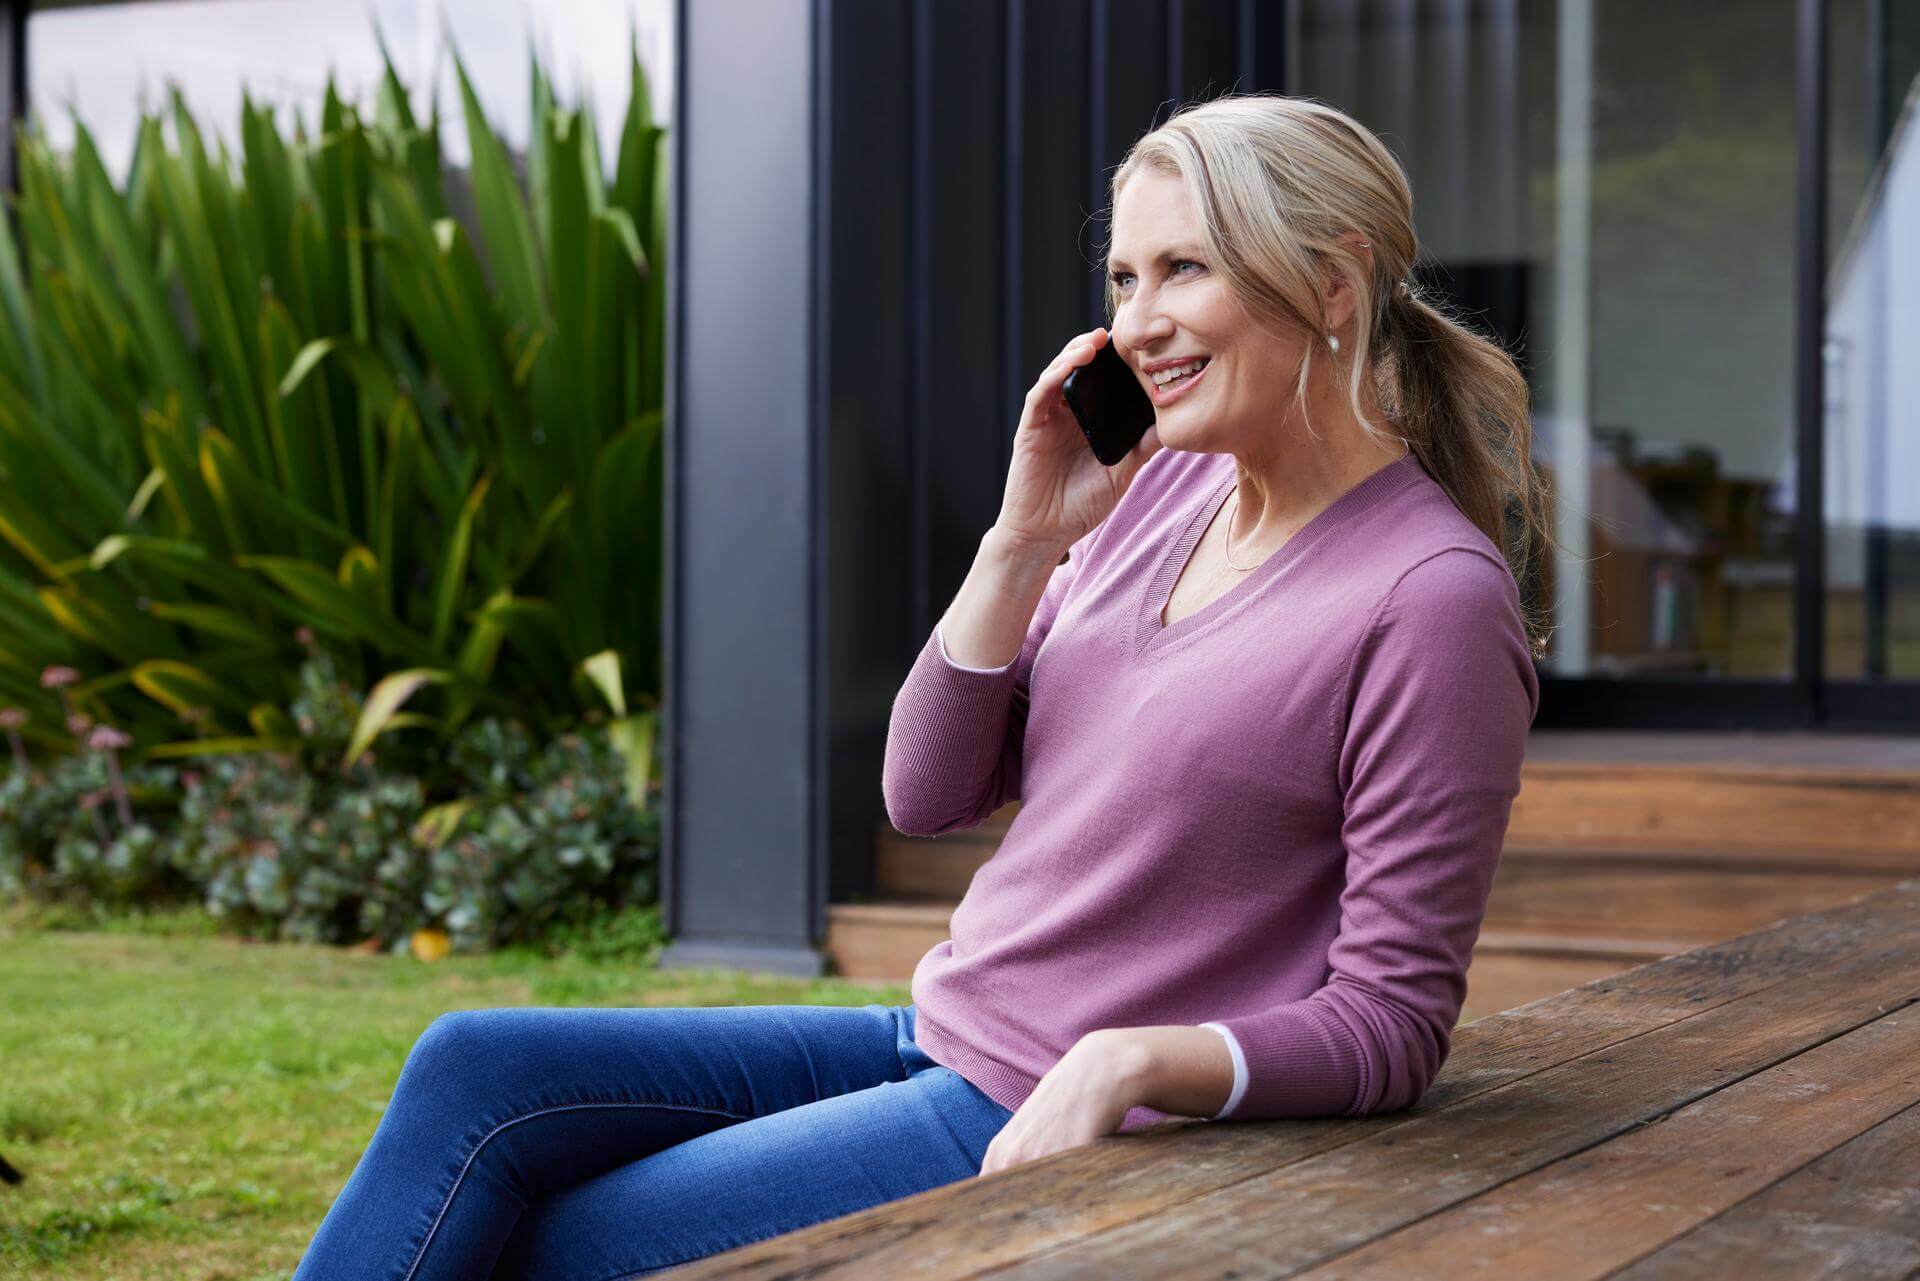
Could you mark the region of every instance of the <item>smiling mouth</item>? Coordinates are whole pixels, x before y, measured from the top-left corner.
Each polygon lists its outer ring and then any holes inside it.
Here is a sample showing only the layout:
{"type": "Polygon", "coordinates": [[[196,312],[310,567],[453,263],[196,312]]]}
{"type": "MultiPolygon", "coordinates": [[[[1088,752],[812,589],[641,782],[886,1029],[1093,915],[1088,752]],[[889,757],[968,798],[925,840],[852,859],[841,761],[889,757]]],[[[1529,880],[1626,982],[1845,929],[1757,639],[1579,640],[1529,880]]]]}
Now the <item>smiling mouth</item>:
{"type": "Polygon", "coordinates": [[[1211,366],[1211,358],[1206,358],[1196,370],[1164,384],[1149,380],[1154,399],[1160,402],[1164,402],[1175,397],[1200,380],[1211,366]]]}

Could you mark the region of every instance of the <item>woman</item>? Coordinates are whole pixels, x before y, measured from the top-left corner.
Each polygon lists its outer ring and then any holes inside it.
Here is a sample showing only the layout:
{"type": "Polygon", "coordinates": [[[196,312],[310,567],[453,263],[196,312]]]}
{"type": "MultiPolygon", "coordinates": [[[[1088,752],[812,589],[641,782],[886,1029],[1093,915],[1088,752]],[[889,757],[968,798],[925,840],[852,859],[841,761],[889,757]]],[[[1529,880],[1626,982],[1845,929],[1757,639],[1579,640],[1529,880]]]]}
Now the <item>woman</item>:
{"type": "Polygon", "coordinates": [[[920,960],[909,1006],[486,1010],[441,1016],[413,1047],[373,1141],[319,1231],[296,1279],[629,1278],[1173,1117],[1248,1119],[1374,1113],[1414,1104],[1445,1060],[1538,698],[1533,652],[1513,570],[1547,534],[1528,454],[1527,386],[1509,357],[1430,307],[1403,277],[1418,256],[1405,174],[1377,137],[1314,100],[1245,94],[1190,107],[1138,141],[1114,176],[1108,328],[1078,336],[1028,393],[1001,509],[964,584],[917,658],[892,708],[882,787],[895,826],[925,835],[970,826],[1015,797],[1023,807],[952,917],[951,936],[920,960]],[[1062,381],[1109,340],[1152,394],[1157,423],[1112,469],[1093,458],[1062,398],[1062,381]]]}

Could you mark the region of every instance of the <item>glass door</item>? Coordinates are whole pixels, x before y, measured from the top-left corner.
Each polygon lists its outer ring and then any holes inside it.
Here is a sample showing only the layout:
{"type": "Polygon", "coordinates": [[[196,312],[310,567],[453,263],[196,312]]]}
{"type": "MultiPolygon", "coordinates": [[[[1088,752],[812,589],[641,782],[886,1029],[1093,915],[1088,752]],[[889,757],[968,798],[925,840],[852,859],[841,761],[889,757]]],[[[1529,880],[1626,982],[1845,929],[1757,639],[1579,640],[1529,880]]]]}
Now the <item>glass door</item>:
{"type": "MultiPolygon", "coordinates": [[[[1821,585],[1800,568],[1808,533],[1798,487],[1802,412],[1797,406],[1796,252],[1809,224],[1801,215],[1799,0],[1699,6],[1650,0],[1290,0],[1287,91],[1328,100],[1376,129],[1409,170],[1429,285],[1506,345],[1529,377],[1535,404],[1534,459],[1557,494],[1555,548],[1524,588],[1554,615],[1541,724],[1786,726],[1821,722],[1816,678],[1796,667],[1797,631],[1821,585]]],[[[1920,510],[1920,436],[1915,433],[1915,337],[1915,236],[1920,140],[1911,112],[1915,5],[1888,0],[1837,0],[1830,15],[1833,119],[1826,501],[1828,677],[1913,677],[1920,631],[1920,565],[1912,538],[1920,510]],[[1893,158],[1914,150],[1910,175],[1893,158]]]]}
{"type": "Polygon", "coordinates": [[[1884,701],[1898,682],[1920,681],[1920,5],[1893,0],[1832,0],[1828,7],[1828,240],[1824,359],[1825,672],[1837,707],[1884,701]]]}

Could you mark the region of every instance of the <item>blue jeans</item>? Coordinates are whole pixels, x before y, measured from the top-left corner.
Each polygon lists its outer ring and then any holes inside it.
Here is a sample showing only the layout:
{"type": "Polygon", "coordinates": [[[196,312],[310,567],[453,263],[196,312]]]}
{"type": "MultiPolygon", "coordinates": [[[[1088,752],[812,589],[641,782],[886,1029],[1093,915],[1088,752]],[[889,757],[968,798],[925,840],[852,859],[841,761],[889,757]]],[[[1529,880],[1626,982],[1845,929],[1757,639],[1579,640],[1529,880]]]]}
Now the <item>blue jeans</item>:
{"type": "Polygon", "coordinates": [[[913,1041],[915,1006],[860,1007],[510,1008],[448,1013],[433,1021],[413,1046],[373,1137],[293,1274],[300,1281],[623,1281],[978,1174],[989,1142],[1014,1115],[955,1072],[934,1062],[913,1041]]]}

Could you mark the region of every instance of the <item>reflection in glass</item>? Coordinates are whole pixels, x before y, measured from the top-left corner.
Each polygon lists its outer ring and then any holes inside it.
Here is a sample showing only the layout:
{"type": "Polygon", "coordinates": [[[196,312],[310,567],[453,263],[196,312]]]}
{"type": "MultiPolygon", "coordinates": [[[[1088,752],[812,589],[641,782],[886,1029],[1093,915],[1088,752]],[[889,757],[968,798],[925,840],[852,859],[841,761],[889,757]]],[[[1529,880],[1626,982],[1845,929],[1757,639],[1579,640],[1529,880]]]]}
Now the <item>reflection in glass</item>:
{"type": "Polygon", "coordinates": [[[1559,496],[1555,552],[1526,590],[1551,607],[1555,629],[1547,665],[1556,676],[1786,679],[1791,674],[1794,572],[1793,264],[1795,181],[1794,8],[1792,0],[1753,0],[1734,6],[1673,5],[1662,0],[1292,0],[1293,90],[1340,105],[1380,133],[1408,169],[1428,264],[1420,274],[1516,356],[1534,388],[1537,463],[1559,496]]]}
{"type": "Polygon", "coordinates": [[[1826,524],[1826,672],[1835,679],[1875,680],[1920,678],[1920,119],[1920,7],[1859,0],[1837,0],[1829,5],[1829,249],[1825,320],[1824,493],[1826,524]]]}

